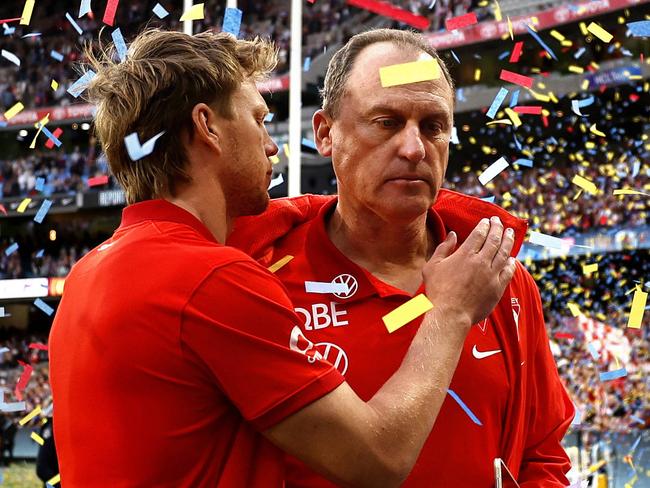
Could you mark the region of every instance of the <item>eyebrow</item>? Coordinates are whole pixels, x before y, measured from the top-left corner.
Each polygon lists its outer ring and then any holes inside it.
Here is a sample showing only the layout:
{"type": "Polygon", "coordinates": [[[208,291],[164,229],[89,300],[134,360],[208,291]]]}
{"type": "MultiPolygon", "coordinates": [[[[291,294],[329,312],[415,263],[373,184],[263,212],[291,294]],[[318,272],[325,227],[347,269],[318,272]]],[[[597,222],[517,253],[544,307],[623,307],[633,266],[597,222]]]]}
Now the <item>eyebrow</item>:
{"type": "MultiPolygon", "coordinates": [[[[386,113],[399,113],[400,111],[399,107],[392,105],[383,104],[374,106],[363,113],[367,116],[372,116],[377,114],[386,113]]],[[[451,115],[451,112],[442,108],[430,111],[428,115],[430,117],[447,117],[451,115]]]]}

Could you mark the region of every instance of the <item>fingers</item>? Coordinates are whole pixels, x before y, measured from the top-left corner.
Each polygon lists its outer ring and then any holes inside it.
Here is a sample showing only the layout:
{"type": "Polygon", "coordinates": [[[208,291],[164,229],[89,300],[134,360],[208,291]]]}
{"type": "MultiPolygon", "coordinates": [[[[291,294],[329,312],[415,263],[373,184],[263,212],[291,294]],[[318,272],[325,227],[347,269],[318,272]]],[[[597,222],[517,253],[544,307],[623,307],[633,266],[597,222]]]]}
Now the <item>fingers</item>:
{"type": "Polygon", "coordinates": [[[490,228],[490,220],[486,218],[480,221],[470,234],[461,247],[465,252],[476,254],[481,250],[484,244],[490,228]]]}
{"type": "Polygon", "coordinates": [[[516,259],[510,256],[506,261],[506,265],[500,273],[499,276],[499,281],[503,289],[504,289],[512,279],[515,273],[516,269],[516,259]]]}
{"type": "Polygon", "coordinates": [[[490,229],[482,248],[479,252],[486,261],[491,264],[501,245],[503,233],[503,225],[498,217],[492,217],[490,220],[490,229]]]}
{"type": "Polygon", "coordinates": [[[507,260],[511,253],[514,245],[514,232],[512,228],[507,228],[504,232],[502,237],[500,246],[492,262],[492,268],[498,271],[502,269],[506,264],[507,260]]]}
{"type": "Polygon", "coordinates": [[[428,263],[434,264],[441,261],[452,254],[456,246],[457,242],[457,237],[456,233],[452,231],[447,236],[445,240],[437,246],[428,263]]]}

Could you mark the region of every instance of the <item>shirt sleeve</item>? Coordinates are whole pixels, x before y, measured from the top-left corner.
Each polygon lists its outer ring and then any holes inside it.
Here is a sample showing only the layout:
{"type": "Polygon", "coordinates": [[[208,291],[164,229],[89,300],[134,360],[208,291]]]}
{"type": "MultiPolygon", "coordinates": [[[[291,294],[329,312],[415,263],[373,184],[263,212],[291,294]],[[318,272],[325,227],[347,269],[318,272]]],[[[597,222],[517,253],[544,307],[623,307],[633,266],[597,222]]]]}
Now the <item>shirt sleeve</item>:
{"type": "Polygon", "coordinates": [[[336,388],[345,380],[332,365],[323,360],[311,342],[304,338],[297,326],[300,322],[282,284],[270,273],[251,260],[232,263],[214,270],[199,284],[184,308],[181,320],[181,343],[205,363],[216,379],[218,386],[244,417],[259,430],[265,430],[336,388]]]}
{"type": "Polygon", "coordinates": [[[522,488],[530,488],[542,486],[550,488],[567,486],[570,484],[565,475],[571,467],[569,459],[561,444],[563,438],[574,417],[574,407],[565,388],[560,379],[555,361],[550,349],[543,316],[541,301],[536,284],[528,272],[524,271],[529,297],[528,301],[532,315],[530,324],[535,324],[536,332],[534,339],[534,347],[529,356],[533,362],[528,379],[528,427],[525,447],[518,481],[522,488]]]}

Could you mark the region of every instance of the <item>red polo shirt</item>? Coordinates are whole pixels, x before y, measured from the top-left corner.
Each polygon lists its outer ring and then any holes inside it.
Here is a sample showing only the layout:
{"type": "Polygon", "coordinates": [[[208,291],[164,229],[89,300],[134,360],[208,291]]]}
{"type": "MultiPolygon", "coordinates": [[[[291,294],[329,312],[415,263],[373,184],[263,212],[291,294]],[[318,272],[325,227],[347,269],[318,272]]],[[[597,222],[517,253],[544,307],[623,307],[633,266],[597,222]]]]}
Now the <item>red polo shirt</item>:
{"type": "Polygon", "coordinates": [[[306,357],[296,326],[299,322],[283,287],[274,276],[238,250],[218,244],[204,225],[185,210],[161,199],[134,204],[124,209],[122,223],[111,238],[85,256],[72,270],[50,334],[51,382],[55,406],[56,442],[64,487],[281,487],[284,471],[281,452],[259,433],[334,389],[344,379],[329,363],[306,357]],[[294,350],[288,347],[293,336],[294,350]]]}

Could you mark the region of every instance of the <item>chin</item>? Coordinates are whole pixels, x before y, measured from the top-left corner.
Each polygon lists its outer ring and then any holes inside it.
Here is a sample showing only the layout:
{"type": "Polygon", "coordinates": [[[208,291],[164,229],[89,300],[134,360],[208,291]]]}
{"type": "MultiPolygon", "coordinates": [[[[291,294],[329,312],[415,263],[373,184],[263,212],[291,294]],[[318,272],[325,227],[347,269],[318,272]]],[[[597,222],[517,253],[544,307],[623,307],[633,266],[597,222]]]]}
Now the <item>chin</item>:
{"type": "Polygon", "coordinates": [[[242,207],[237,215],[242,216],[252,216],[260,214],[264,212],[267,208],[269,204],[270,200],[269,193],[266,191],[255,195],[250,194],[251,198],[242,203],[242,207]]]}

